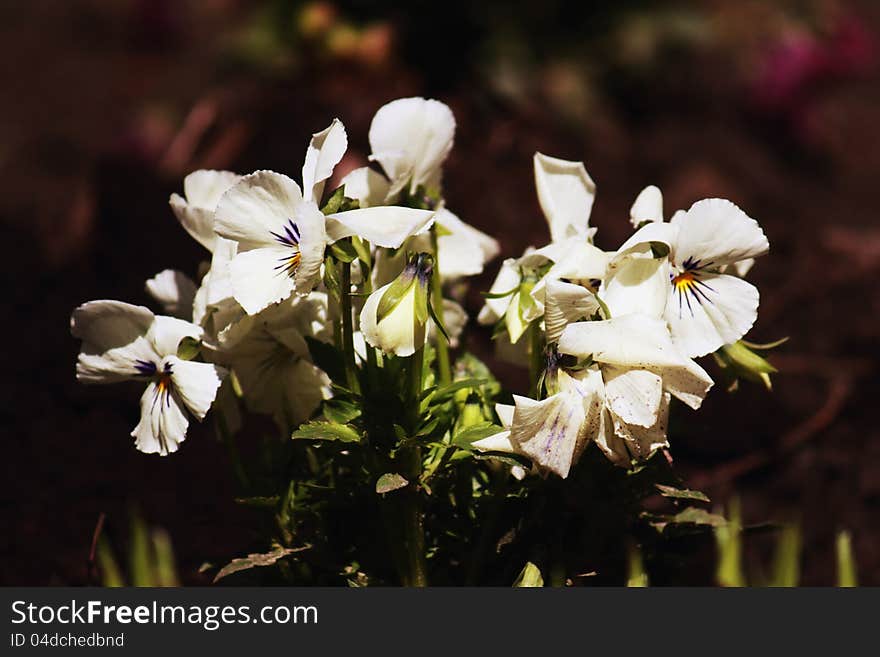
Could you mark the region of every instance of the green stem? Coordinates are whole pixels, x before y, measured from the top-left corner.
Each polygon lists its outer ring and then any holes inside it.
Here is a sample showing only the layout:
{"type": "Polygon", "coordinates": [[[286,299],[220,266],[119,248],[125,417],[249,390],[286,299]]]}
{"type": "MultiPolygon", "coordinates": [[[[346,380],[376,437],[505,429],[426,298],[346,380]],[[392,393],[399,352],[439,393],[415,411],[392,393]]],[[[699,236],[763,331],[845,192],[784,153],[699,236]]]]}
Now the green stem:
{"type": "Polygon", "coordinates": [[[544,345],[543,335],[540,329],[540,322],[536,320],[532,322],[528,329],[529,341],[529,359],[530,393],[534,399],[539,399],[540,393],[539,386],[539,382],[544,366],[544,357],[543,353],[544,345]]]}
{"type": "Polygon", "coordinates": [[[341,290],[341,305],[343,348],[346,374],[346,378],[350,391],[359,392],[359,385],[356,370],[353,337],[351,289],[351,263],[342,263],[341,290]]]}
{"type": "MultiPolygon", "coordinates": [[[[411,482],[401,493],[403,535],[408,569],[404,582],[407,586],[424,587],[428,584],[427,573],[424,520],[421,495],[419,484],[423,469],[422,448],[414,441],[402,450],[400,458],[406,478],[411,482]]],[[[415,435],[420,419],[420,398],[422,390],[424,355],[423,349],[419,349],[410,358],[408,389],[408,399],[410,415],[409,421],[411,433],[415,435]]]]}
{"type": "MultiPolygon", "coordinates": [[[[431,283],[432,305],[439,318],[443,319],[443,298],[439,256],[438,241],[436,226],[431,227],[431,239],[434,258],[434,264],[431,283]]],[[[439,384],[443,385],[451,382],[452,378],[449,352],[447,342],[440,332],[436,330],[436,344],[439,384]]]]}

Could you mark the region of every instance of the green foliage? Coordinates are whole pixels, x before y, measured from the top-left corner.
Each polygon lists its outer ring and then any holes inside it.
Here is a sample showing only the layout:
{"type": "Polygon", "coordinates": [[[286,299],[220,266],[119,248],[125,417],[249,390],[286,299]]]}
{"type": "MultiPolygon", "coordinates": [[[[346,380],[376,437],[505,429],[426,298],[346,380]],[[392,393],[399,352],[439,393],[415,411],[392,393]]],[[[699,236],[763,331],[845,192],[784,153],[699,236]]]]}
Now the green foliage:
{"type": "Polygon", "coordinates": [[[108,587],[134,586],[139,587],[168,587],[179,586],[179,580],[170,538],[164,530],[156,528],[149,529],[138,514],[132,514],[131,519],[127,555],[127,569],[124,571],[107,536],[101,536],[97,542],[96,558],[103,586],[108,587]]]}
{"type": "Polygon", "coordinates": [[[513,587],[544,587],[544,580],[540,570],[536,565],[529,561],[523,568],[514,582],[513,587]]]}

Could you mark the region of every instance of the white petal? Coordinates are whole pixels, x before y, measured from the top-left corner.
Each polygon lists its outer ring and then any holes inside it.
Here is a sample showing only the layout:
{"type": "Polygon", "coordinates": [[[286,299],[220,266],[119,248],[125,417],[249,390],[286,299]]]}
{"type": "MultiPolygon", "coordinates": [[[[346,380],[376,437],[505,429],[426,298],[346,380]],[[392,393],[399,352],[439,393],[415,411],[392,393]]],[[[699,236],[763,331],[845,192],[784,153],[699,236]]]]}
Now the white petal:
{"type": "Polygon", "coordinates": [[[184,180],[184,192],[188,205],[214,212],[223,194],[240,181],[241,176],[232,172],[220,170],[197,170],[186,176],[184,180]]]}
{"type": "Polygon", "coordinates": [[[344,192],[346,197],[358,200],[360,208],[365,208],[377,206],[384,204],[390,187],[388,179],[380,173],[368,167],[362,167],[352,171],[341,180],[341,184],[344,185],[344,192]]]}
{"type": "Polygon", "coordinates": [[[601,321],[577,322],[566,327],[559,341],[559,351],[583,358],[590,356],[598,362],[644,369],[653,367],[680,366],[684,359],[673,344],[665,323],[658,318],[640,314],[631,314],[601,321]]]}
{"type": "Polygon", "coordinates": [[[169,202],[176,216],[186,231],[197,241],[210,251],[213,251],[216,237],[214,230],[214,212],[222,194],[238,182],[241,177],[231,172],[226,171],[198,170],[188,175],[184,180],[184,198],[173,193],[169,202]]]}
{"type": "Polygon", "coordinates": [[[438,256],[440,269],[444,279],[452,279],[460,277],[476,275],[482,272],[484,265],[499,254],[500,247],[497,241],[463,221],[445,208],[438,211],[434,221],[449,232],[438,238],[438,256]]]}
{"type": "Polygon", "coordinates": [[[277,267],[289,254],[289,250],[273,247],[252,250],[237,254],[230,263],[229,267],[234,298],[248,314],[256,314],[271,304],[287,299],[294,291],[293,279],[277,267]]]}
{"type": "Polygon", "coordinates": [[[590,216],[596,189],[595,185],[581,162],[568,161],[536,153],[534,157],[534,166],[535,180],[539,201],[550,228],[552,241],[556,242],[578,234],[582,234],[588,229],[590,216]]]}
{"type": "Polygon", "coordinates": [[[164,456],[177,451],[179,444],[185,440],[188,421],[175,392],[170,387],[151,382],[141,398],[141,419],[131,434],[135,439],[135,445],[138,450],[145,453],[156,453],[164,456]]]}
{"type": "Polygon", "coordinates": [[[331,241],[336,241],[356,234],[377,246],[398,249],[407,238],[427,230],[434,221],[434,212],[396,206],[381,206],[370,208],[360,209],[327,215],[327,233],[331,241]]]}
{"type": "Polygon", "coordinates": [[[594,246],[582,236],[578,236],[557,244],[559,252],[551,252],[548,248],[538,250],[534,253],[552,255],[551,259],[555,263],[547,275],[553,278],[587,282],[596,279],[601,279],[605,277],[611,255],[594,246]]]}
{"type": "Polygon", "coordinates": [[[271,171],[259,171],[246,176],[223,195],[217,207],[215,218],[215,230],[220,236],[239,242],[240,248],[251,249],[274,245],[278,243],[273,234],[283,235],[285,224],[294,217],[295,210],[303,201],[299,186],[288,177],[271,171]]]}
{"type": "Polygon", "coordinates": [[[520,284],[521,276],[515,259],[509,258],[503,262],[497,276],[490,289],[490,294],[500,294],[511,291],[511,295],[500,298],[486,298],[485,304],[478,317],[478,322],[483,325],[496,323],[505,314],[513,296],[513,290],[520,284]]]}
{"type": "Polygon", "coordinates": [[[634,313],[641,313],[657,317],[662,316],[667,303],[670,286],[670,268],[668,257],[654,258],[650,245],[633,248],[624,255],[616,257],[608,267],[608,274],[599,291],[600,298],[605,302],[613,317],[634,313]]]}
{"type": "Polygon", "coordinates": [[[297,207],[293,217],[301,236],[299,245],[300,253],[300,261],[294,275],[295,286],[296,292],[300,295],[306,295],[314,289],[320,280],[320,271],[324,256],[327,239],[324,216],[314,203],[303,203],[297,207]]]}
{"type": "Polygon", "coordinates": [[[579,439],[585,420],[584,406],[579,395],[571,393],[559,393],[541,401],[514,395],[515,411],[511,427],[510,440],[521,452],[527,455],[537,464],[565,478],[576,459],[579,439]]]}
{"type": "Polygon", "coordinates": [[[515,405],[496,403],[494,409],[504,427],[508,428],[512,425],[515,409],[515,405]]]}
{"type": "Polygon", "coordinates": [[[166,359],[165,363],[169,364],[171,369],[171,379],[175,390],[186,407],[197,419],[202,420],[213,403],[226,372],[224,369],[210,363],[187,361],[172,356],[166,359]]]}
{"type": "Polygon", "coordinates": [[[609,460],[617,466],[629,468],[632,458],[629,449],[627,448],[626,441],[615,433],[615,425],[611,414],[606,408],[601,412],[600,428],[595,439],[596,444],[609,460]]]}
{"type": "Polygon", "coordinates": [[[335,167],[342,158],[347,148],[348,142],[344,126],[339,119],[334,119],[329,127],[324,130],[313,135],[307,150],[302,171],[303,193],[305,200],[311,200],[320,204],[323,193],[325,181],[331,177],[335,167]]]}
{"type": "Polygon", "coordinates": [[[635,248],[644,249],[640,248],[655,242],[666,245],[671,249],[677,238],[679,229],[676,224],[657,222],[652,222],[639,229],[623,243],[613,256],[615,258],[626,254],[635,248]]]}
{"type": "Polygon", "coordinates": [[[663,222],[663,199],[661,190],[653,184],[646,187],[639,193],[630,210],[630,219],[633,226],[637,228],[639,224],[646,221],[655,222],[663,222]]]}
{"type": "Polygon", "coordinates": [[[372,121],[369,132],[369,140],[372,152],[371,159],[379,162],[386,173],[398,189],[409,181],[412,192],[420,185],[430,186],[439,182],[440,168],[452,147],[455,131],[455,119],[449,107],[439,101],[413,97],[392,101],[378,110],[372,121]]]}
{"type": "Polygon", "coordinates": [[[663,393],[663,382],[660,376],[647,370],[624,369],[606,366],[602,369],[605,386],[606,403],[613,413],[623,421],[629,424],[634,424],[647,428],[655,425],[663,393]]]}
{"type": "Polygon", "coordinates": [[[549,280],[546,284],[544,317],[546,333],[546,339],[548,343],[557,342],[567,324],[591,317],[599,308],[595,295],[580,285],[553,280],[549,280]]]}
{"type": "Polygon", "coordinates": [[[642,427],[635,424],[626,423],[623,419],[615,415],[613,410],[610,414],[613,422],[614,433],[624,441],[628,452],[637,459],[641,460],[647,458],[654,450],[668,446],[667,435],[670,394],[664,393],[660,403],[656,421],[651,427],[642,427]]]}
{"type": "Polygon", "coordinates": [[[180,341],[187,337],[200,340],[204,331],[199,326],[178,318],[165,316],[156,316],[146,335],[147,339],[153,344],[158,354],[162,357],[176,355],[180,341]]]}
{"type": "Polygon", "coordinates": [[[697,202],[685,213],[674,216],[670,223],[678,227],[679,231],[671,254],[674,264],[681,267],[688,260],[700,267],[715,268],[745,259],[761,256],[769,251],[769,243],[763,231],[755,220],[749,217],[736,205],[724,199],[706,199],[697,202]]]}
{"type": "Polygon", "coordinates": [[[152,345],[144,337],[155,319],[153,313],[147,308],[116,301],[90,301],[76,308],[71,317],[71,334],[83,341],[77,364],[77,379],[90,383],[109,383],[138,377],[142,373],[135,367],[138,361],[157,364],[159,357],[152,345]]]}
{"type": "Polygon", "coordinates": [[[713,352],[722,346],[736,341],[748,332],[756,320],[759,301],[759,291],[751,284],[737,277],[721,274],[698,273],[691,284],[686,286],[676,285],[671,286],[665,314],[675,343],[686,356],[697,357],[713,352]]]}
{"type": "Polygon", "coordinates": [[[506,430],[476,441],[472,442],[470,446],[481,451],[487,451],[509,453],[517,453],[517,447],[510,441],[510,431],[506,430]]]}
{"type": "Polygon", "coordinates": [[[505,314],[505,319],[507,331],[511,344],[517,344],[521,337],[528,327],[531,320],[523,316],[521,305],[522,292],[518,290],[511,298],[505,314]]]}
{"type": "Polygon", "coordinates": [[[188,320],[193,317],[193,304],[196,293],[195,283],[187,276],[181,272],[174,270],[166,269],[147,281],[145,285],[146,290],[155,300],[161,304],[166,314],[188,320]]]}
{"type": "Polygon", "coordinates": [[[693,409],[698,409],[713,384],[711,377],[694,361],[688,358],[681,367],[668,367],[655,370],[663,379],[663,388],[675,397],[693,409]]]}
{"type": "Polygon", "coordinates": [[[377,311],[383,295],[391,283],[371,293],[367,299],[360,315],[360,326],[367,343],[385,352],[404,357],[412,355],[416,349],[425,344],[426,332],[424,325],[419,325],[415,318],[415,295],[418,284],[414,284],[411,289],[400,301],[397,306],[377,324],[377,311]]]}

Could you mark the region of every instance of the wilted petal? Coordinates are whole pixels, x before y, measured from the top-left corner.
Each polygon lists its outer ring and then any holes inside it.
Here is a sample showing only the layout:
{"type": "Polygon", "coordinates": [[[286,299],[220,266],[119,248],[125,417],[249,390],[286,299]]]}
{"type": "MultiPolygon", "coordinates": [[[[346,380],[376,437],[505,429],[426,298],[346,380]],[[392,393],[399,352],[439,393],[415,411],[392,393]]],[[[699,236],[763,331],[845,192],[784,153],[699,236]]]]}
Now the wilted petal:
{"type": "Polygon", "coordinates": [[[646,370],[624,369],[607,366],[602,370],[605,387],[606,404],[611,411],[624,422],[647,428],[655,425],[663,393],[663,380],[659,375],[646,370]]]}
{"type": "Polygon", "coordinates": [[[597,362],[648,370],[653,367],[678,366],[682,364],[683,357],[673,344],[665,322],[658,318],[640,314],[632,314],[601,321],[577,322],[566,327],[559,341],[559,352],[583,358],[590,356],[597,362]]]}
{"type": "Polygon", "coordinates": [[[670,266],[667,257],[654,258],[650,245],[644,245],[630,250],[624,255],[614,258],[608,268],[608,274],[599,291],[600,298],[605,302],[613,317],[634,313],[641,313],[657,317],[662,316],[667,303],[670,287],[670,266]]]}
{"type": "Polygon", "coordinates": [[[546,284],[544,318],[547,343],[557,342],[567,324],[592,317],[599,309],[599,305],[594,294],[580,285],[550,279],[546,284]]]}

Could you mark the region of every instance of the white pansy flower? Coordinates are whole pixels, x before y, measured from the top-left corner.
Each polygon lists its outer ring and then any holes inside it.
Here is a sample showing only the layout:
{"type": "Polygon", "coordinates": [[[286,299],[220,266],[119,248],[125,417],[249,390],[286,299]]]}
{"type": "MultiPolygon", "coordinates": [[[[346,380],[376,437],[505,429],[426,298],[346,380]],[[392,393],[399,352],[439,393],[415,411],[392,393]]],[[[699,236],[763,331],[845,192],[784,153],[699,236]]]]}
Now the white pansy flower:
{"type": "Polygon", "coordinates": [[[448,106],[436,100],[413,97],[394,100],[379,109],[372,120],[368,135],[371,151],[370,160],[378,162],[391,182],[385,197],[392,197],[408,187],[408,193],[414,193],[420,185],[428,189],[439,189],[441,183],[442,165],[452,148],[455,132],[455,119],[448,106]]]}
{"type": "Polygon", "coordinates": [[[177,194],[172,194],[169,202],[177,218],[186,231],[197,241],[210,251],[214,251],[217,236],[214,230],[214,212],[223,194],[240,180],[241,176],[228,171],[198,170],[188,174],[184,180],[184,198],[177,194]]]}
{"type": "Polygon", "coordinates": [[[322,400],[331,397],[329,377],[312,363],[306,337],[326,341],[332,338],[327,317],[327,294],[320,292],[313,292],[305,297],[291,297],[282,303],[271,306],[256,315],[246,316],[221,333],[219,357],[235,372],[246,406],[255,412],[271,415],[282,430],[286,431],[311,417],[322,400]]]}
{"type": "Polygon", "coordinates": [[[590,239],[596,230],[589,228],[589,220],[595,196],[596,187],[586,170],[582,162],[568,161],[538,153],[534,154],[534,173],[538,199],[548,224],[553,242],[559,242],[578,235],[590,239]]]}
{"type": "Polygon", "coordinates": [[[155,315],[146,308],[116,301],[92,301],[78,307],[71,316],[71,333],[82,341],[82,348],[77,361],[77,379],[86,383],[108,383],[131,380],[147,381],[147,387],[141,399],[141,420],[132,432],[137,450],[165,455],[176,451],[185,438],[188,425],[187,411],[201,421],[213,403],[226,371],[212,364],[182,360],[176,356],[179,344],[184,337],[199,339],[202,333],[199,327],[177,318],[155,315]]]}
{"type": "Polygon", "coordinates": [[[324,216],[318,208],[318,193],[344,152],[344,127],[337,119],[330,127],[312,137],[303,171],[303,179],[307,185],[304,192],[289,177],[270,171],[260,171],[245,177],[222,197],[216,211],[215,230],[222,236],[237,243],[237,252],[228,265],[233,296],[248,314],[256,314],[271,304],[284,300],[293,293],[307,295],[318,282],[326,244],[357,234],[380,247],[397,248],[410,236],[427,229],[433,219],[433,212],[399,207],[380,207],[345,211],[324,216]]]}
{"type": "Polygon", "coordinates": [[[179,271],[167,269],[146,281],[145,290],[161,305],[164,312],[169,315],[190,321],[193,317],[193,306],[197,291],[195,284],[189,277],[179,271]]]}

